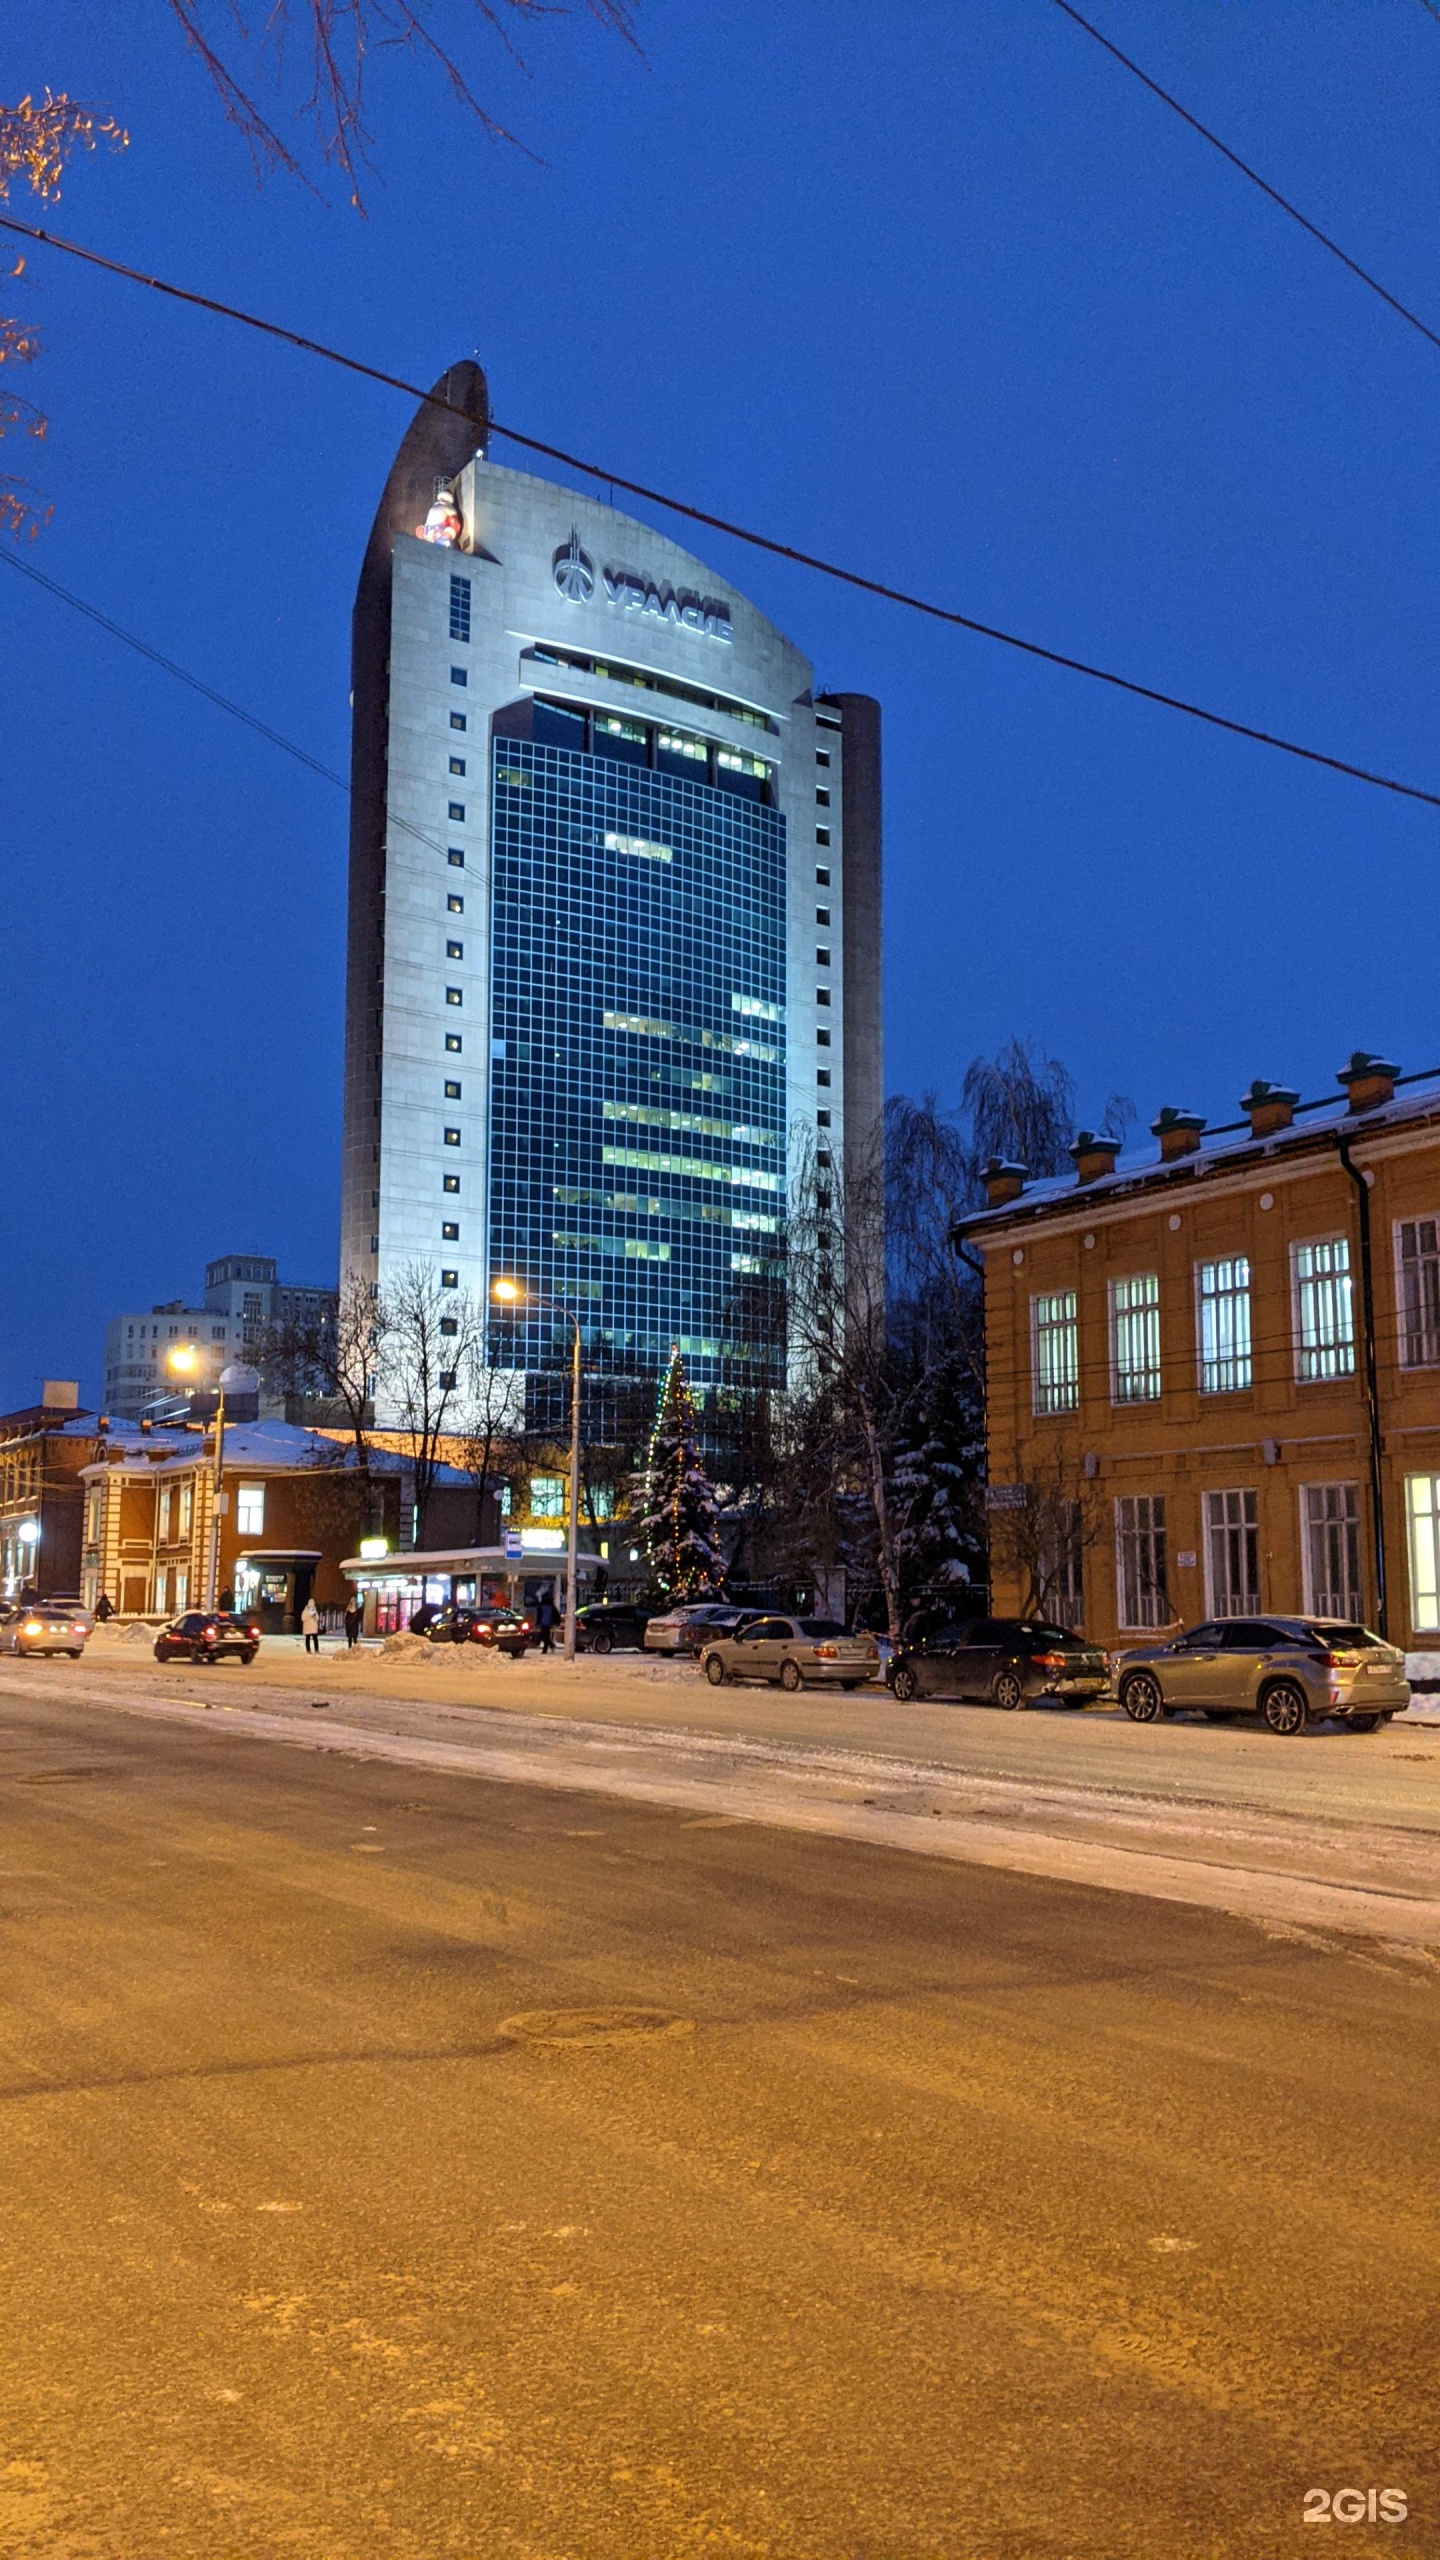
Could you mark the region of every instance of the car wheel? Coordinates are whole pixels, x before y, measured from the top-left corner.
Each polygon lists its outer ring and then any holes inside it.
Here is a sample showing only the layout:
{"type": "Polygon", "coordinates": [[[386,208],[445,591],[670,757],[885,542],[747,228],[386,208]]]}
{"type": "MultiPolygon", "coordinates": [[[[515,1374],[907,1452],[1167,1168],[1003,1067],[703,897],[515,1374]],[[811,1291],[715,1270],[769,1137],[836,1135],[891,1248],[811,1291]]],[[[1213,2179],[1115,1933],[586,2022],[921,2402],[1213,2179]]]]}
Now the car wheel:
{"type": "Polygon", "coordinates": [[[1261,1711],[1264,1722],[1273,1733],[1286,1738],[1303,1732],[1308,1718],[1308,1702],[1303,1690],[1295,1682],[1283,1681],[1277,1683],[1267,1691],[1261,1703],[1261,1711]]]}
{"type": "Polygon", "coordinates": [[[894,1671],[891,1682],[892,1693],[900,1703],[909,1703],[917,1694],[917,1684],[914,1673],[907,1666],[901,1665],[894,1671]]]}
{"type": "Polygon", "coordinates": [[[83,1647],[70,1648],[70,1659],[81,1659],[83,1655],[83,1647]]]}
{"type": "Polygon", "coordinates": [[[1377,1730],[1382,1720],[1379,1713],[1351,1714],[1347,1721],[1351,1730],[1362,1733],[1372,1733],[1377,1730]]]}
{"type": "Polygon", "coordinates": [[[793,1694],[802,1688],[802,1676],[799,1666],[793,1659],[787,1658],[781,1665],[779,1677],[782,1688],[793,1694]]]}
{"type": "Polygon", "coordinates": [[[1161,1720],[1165,1712],[1163,1696],[1158,1680],[1150,1673],[1137,1673],[1123,1683],[1120,1691],[1121,1703],[1128,1716],[1141,1723],[1161,1720]]]}
{"type": "Polygon", "coordinates": [[[725,1685],[727,1678],[726,1666],[720,1656],[713,1653],[706,1657],[704,1667],[707,1680],[713,1686],[725,1685]]]}
{"type": "Polygon", "coordinates": [[[607,1630],[599,1630],[590,1637],[588,1649],[597,1655],[609,1655],[613,1648],[613,1638],[607,1630]]]}
{"type": "Polygon", "coordinates": [[[247,1648],[241,1652],[240,1659],[243,1665],[249,1666],[255,1659],[255,1648],[247,1648]]]}
{"type": "Polygon", "coordinates": [[[1024,1687],[1019,1675],[1012,1670],[1002,1670],[994,1679],[991,1690],[992,1699],[998,1707],[1011,1711],[1021,1708],[1024,1701],[1024,1687]]]}

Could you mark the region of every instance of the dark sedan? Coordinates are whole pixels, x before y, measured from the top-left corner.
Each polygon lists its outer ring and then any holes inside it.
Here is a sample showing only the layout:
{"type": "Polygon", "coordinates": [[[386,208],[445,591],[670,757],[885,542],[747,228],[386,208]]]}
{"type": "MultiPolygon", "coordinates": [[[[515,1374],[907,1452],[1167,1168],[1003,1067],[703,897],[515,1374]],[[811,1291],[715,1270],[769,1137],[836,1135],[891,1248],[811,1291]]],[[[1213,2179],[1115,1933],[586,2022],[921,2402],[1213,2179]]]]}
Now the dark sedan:
{"type": "Polygon", "coordinates": [[[154,1653],[157,1661],[183,1660],[197,1662],[235,1658],[247,1664],[253,1661],[260,1643],[260,1625],[218,1612],[188,1612],[172,1620],[155,1638],[154,1653]]]}
{"type": "Polygon", "coordinates": [[[916,1644],[900,1646],[889,1669],[889,1686],[902,1704],[921,1696],[982,1700],[1013,1711],[1033,1698],[1054,1697],[1082,1704],[1104,1692],[1110,1671],[1106,1654],[1072,1632],[1038,1619],[988,1619],[953,1625],[916,1644]]]}
{"type": "Polygon", "coordinates": [[[518,1658],[526,1652],[532,1639],[530,1621],[506,1607],[485,1607],[479,1604],[458,1604],[441,1609],[434,1615],[425,1632],[432,1643],[474,1643],[518,1658]]]}
{"type": "Polygon", "coordinates": [[[652,1612],[638,1603],[601,1601],[587,1605],[576,1612],[576,1647],[602,1656],[619,1649],[643,1649],[644,1634],[652,1612]]]}

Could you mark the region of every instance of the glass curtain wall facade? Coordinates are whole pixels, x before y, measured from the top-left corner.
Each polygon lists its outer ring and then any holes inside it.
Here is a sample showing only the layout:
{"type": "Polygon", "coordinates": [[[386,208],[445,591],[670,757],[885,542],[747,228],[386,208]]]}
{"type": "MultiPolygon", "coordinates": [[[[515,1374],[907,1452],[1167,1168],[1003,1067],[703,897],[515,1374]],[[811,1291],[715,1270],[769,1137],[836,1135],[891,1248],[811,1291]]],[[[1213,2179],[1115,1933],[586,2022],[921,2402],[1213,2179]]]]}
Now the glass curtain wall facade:
{"type": "MultiPolygon", "coordinates": [[[[735,1338],[735,1309],[754,1296],[742,1280],[773,1270],[783,1249],[785,1194],[785,825],[777,810],[702,781],[683,780],[587,749],[582,720],[576,747],[499,735],[493,745],[489,1262],[492,1279],[517,1272],[540,1294],[577,1309],[586,1339],[610,1370],[635,1375],[661,1366],[678,1340],[696,1387],[780,1384],[783,1345],[735,1338]]],[[[540,1374],[556,1367],[554,1326],[549,1319],[517,1328],[517,1365],[540,1374]]]]}

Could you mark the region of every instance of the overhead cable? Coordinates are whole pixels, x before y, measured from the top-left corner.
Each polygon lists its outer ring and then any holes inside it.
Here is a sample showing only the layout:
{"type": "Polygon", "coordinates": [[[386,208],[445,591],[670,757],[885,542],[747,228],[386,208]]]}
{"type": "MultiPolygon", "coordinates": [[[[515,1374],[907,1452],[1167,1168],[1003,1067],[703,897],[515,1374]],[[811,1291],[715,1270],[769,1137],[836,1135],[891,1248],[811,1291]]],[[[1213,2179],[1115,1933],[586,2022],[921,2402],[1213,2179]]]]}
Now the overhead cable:
{"type": "Polygon", "coordinates": [[[8,215],[0,214],[0,227],[165,295],[261,332],[425,404],[473,419],[478,435],[488,430],[527,450],[677,516],[857,590],[1193,719],[1203,724],[1424,805],[1440,808],[1440,795],[1294,741],[934,602],[756,531],[495,420],[483,418],[440,395],[266,319],[140,271],[8,215]]]}
{"type": "Polygon", "coordinates": [[[1440,349],[1440,334],[1415,314],[1305,214],[1095,26],[1068,0],[1053,0],[1056,6],[1263,194],[1433,347],[1440,349]]]}

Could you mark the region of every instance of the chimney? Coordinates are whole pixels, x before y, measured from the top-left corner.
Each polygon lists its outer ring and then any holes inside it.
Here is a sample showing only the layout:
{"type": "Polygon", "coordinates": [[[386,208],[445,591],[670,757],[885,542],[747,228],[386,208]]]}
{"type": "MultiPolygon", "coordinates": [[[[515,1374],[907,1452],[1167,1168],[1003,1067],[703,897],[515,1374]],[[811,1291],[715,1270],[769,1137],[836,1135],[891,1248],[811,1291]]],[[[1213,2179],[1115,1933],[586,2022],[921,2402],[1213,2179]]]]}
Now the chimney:
{"type": "Polygon", "coordinates": [[[1024,1189],[1029,1170],[1024,1166],[995,1157],[989,1160],[981,1170],[981,1178],[985,1185],[987,1197],[987,1205],[991,1208],[1003,1207],[1018,1198],[1024,1189]]]}
{"type": "Polygon", "coordinates": [[[47,1379],[43,1382],[42,1403],[45,1408],[51,1410],[77,1410],[79,1402],[79,1386],[77,1381],[47,1379]]]}
{"type": "Polygon", "coordinates": [[[1078,1181],[1083,1185],[1108,1177],[1113,1173],[1120,1148],[1120,1140],[1081,1129],[1068,1152],[1076,1165],[1078,1181]]]}
{"type": "Polygon", "coordinates": [[[1338,1073],[1337,1080],[1347,1088],[1349,1109],[1352,1114],[1363,1113],[1387,1104],[1392,1100],[1399,1067],[1373,1053],[1356,1050],[1338,1073]]]}
{"type": "Polygon", "coordinates": [[[1165,1106],[1151,1125],[1151,1133],[1158,1139],[1162,1161],[1169,1162],[1197,1151],[1206,1122],[1204,1116],[1165,1106]]]}
{"type": "Polygon", "coordinates": [[[1252,1138],[1263,1139],[1291,1126],[1299,1095],[1297,1091],[1256,1078],[1238,1106],[1250,1118],[1252,1138]]]}

